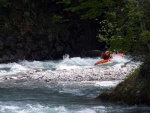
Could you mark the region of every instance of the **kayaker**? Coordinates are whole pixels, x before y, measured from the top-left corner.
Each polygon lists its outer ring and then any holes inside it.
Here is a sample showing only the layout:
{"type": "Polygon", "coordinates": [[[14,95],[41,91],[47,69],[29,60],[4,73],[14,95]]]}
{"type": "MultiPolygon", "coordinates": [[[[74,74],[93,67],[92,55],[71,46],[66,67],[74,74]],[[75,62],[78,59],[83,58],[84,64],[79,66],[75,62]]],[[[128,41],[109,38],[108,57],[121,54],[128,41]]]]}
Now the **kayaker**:
{"type": "Polygon", "coordinates": [[[108,51],[104,52],[106,53],[102,52],[101,57],[102,58],[105,60],[111,58],[111,51],[108,51]]]}

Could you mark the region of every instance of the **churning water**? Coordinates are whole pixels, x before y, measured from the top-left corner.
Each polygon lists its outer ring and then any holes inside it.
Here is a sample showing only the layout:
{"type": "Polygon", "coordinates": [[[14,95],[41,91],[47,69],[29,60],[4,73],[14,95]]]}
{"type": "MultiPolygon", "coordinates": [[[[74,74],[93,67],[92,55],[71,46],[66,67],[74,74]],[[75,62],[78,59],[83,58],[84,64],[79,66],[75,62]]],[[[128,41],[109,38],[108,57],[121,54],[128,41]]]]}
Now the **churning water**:
{"type": "MultiPolygon", "coordinates": [[[[75,81],[70,82],[68,81],[53,81],[45,83],[45,82],[30,81],[14,82],[7,82],[0,80],[0,113],[143,113],[150,113],[150,107],[146,106],[133,106],[131,107],[124,105],[98,101],[93,99],[102,92],[108,92],[112,90],[120,81],[112,80],[114,81],[79,81],[81,82],[75,81]]],[[[94,63],[100,59],[98,58],[79,58],[81,57],[70,58],[66,55],[63,60],[55,61],[42,61],[44,62],[38,61],[23,61],[16,63],[0,64],[0,77],[9,76],[20,74],[24,74],[28,72],[34,73],[38,70],[43,71],[51,70],[55,72],[59,70],[66,70],[77,69],[76,70],[83,68],[94,68],[94,63]]],[[[115,59],[108,63],[98,67],[105,66],[120,66],[129,61],[129,58],[124,58],[120,57],[115,59]]],[[[130,62],[128,65],[138,66],[141,63],[135,62],[130,62]]]]}

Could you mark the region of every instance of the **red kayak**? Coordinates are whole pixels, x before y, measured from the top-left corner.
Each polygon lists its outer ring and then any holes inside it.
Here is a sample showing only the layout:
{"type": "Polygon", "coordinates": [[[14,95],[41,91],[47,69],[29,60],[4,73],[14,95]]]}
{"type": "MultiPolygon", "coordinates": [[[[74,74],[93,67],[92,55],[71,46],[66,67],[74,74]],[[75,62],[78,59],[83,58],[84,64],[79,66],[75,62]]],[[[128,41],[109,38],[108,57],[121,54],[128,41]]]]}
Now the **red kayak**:
{"type": "Polygon", "coordinates": [[[95,63],[95,65],[106,63],[110,61],[112,61],[110,60],[118,56],[123,56],[125,54],[123,53],[117,53],[119,54],[115,54],[112,58],[104,59],[106,60],[101,60],[95,63]]]}

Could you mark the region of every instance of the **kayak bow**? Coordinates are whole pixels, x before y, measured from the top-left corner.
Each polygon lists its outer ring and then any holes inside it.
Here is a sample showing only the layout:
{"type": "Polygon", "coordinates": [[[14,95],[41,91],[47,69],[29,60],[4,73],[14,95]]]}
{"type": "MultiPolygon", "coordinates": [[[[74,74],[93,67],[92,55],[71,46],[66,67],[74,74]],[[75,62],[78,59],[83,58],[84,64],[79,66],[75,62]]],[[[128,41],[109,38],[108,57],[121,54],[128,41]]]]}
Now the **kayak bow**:
{"type": "Polygon", "coordinates": [[[112,58],[119,56],[123,56],[125,54],[123,53],[119,53],[117,54],[116,54],[111,58],[101,60],[95,63],[95,65],[97,65],[109,62],[109,60],[110,62],[112,58]]]}

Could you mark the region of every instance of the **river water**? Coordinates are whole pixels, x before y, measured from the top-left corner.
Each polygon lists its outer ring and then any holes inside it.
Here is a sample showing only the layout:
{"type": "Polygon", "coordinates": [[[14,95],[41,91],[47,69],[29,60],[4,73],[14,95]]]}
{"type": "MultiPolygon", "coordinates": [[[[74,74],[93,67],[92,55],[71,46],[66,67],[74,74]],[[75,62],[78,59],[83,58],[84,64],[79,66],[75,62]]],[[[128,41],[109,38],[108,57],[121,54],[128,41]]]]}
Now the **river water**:
{"type": "MultiPolygon", "coordinates": [[[[6,81],[2,78],[0,81],[0,113],[150,113],[150,107],[146,106],[128,106],[123,104],[98,101],[97,102],[94,98],[103,92],[110,92],[121,80],[109,80],[105,81],[101,80],[81,81],[51,81],[47,82],[41,81],[20,81],[16,82],[12,81],[6,81]]],[[[99,60],[99,58],[82,58],[78,57],[70,58],[65,55],[63,60],[53,61],[22,61],[15,63],[0,64],[0,76],[1,78],[14,76],[26,74],[30,73],[34,73],[37,71],[43,73],[50,70],[56,72],[62,70],[74,70],[78,71],[79,69],[94,68],[96,67],[100,69],[105,67],[109,67],[120,66],[129,61],[129,58],[119,58],[115,59],[109,63],[103,65],[97,66],[93,64],[99,60]]],[[[139,66],[140,62],[131,62],[127,65],[139,66]]],[[[61,72],[60,75],[61,77],[61,72]]]]}

